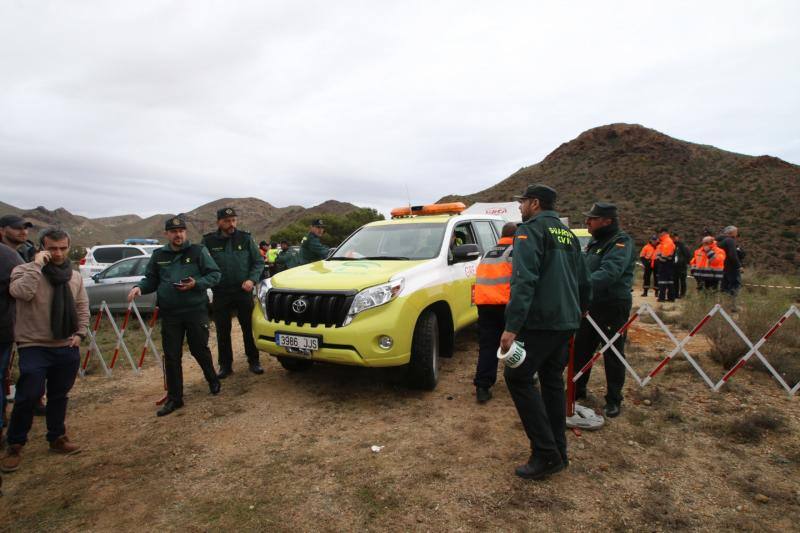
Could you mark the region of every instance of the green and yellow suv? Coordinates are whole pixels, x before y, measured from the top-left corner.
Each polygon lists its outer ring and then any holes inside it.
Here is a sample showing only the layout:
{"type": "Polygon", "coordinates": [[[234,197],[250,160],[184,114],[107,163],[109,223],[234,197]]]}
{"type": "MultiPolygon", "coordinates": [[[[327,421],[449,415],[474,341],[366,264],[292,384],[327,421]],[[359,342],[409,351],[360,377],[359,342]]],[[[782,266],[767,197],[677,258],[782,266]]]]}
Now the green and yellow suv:
{"type": "Polygon", "coordinates": [[[452,356],[455,332],[477,321],[477,312],[472,300],[476,268],[482,253],[495,245],[504,222],[501,218],[484,215],[424,215],[425,209],[417,209],[414,215],[366,224],[348,237],[327,259],[285,271],[260,283],[257,293],[260,304],[253,313],[253,335],[259,349],[277,357],[284,368],[293,371],[305,370],[315,361],[370,367],[395,367],[407,365],[407,378],[410,386],[431,390],[438,382],[440,358],[452,356]]]}

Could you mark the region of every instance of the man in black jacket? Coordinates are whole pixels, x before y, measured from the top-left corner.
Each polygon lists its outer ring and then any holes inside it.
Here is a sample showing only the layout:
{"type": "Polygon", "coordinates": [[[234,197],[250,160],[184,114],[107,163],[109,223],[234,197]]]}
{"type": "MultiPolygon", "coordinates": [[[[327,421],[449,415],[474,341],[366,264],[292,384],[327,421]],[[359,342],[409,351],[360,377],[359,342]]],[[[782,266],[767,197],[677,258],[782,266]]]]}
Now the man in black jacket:
{"type": "Polygon", "coordinates": [[[726,255],[721,286],[721,290],[735,298],[738,294],[741,287],[741,264],[737,248],[738,228],[735,226],[727,226],[722,230],[722,234],[716,238],[718,246],[724,250],[726,255]]]}
{"type": "Polygon", "coordinates": [[[9,291],[11,271],[17,266],[24,263],[17,251],[0,242],[0,442],[2,441],[3,429],[5,427],[6,385],[7,374],[11,350],[14,340],[14,329],[15,309],[14,300],[9,291]]]}
{"type": "Polygon", "coordinates": [[[677,232],[673,232],[672,236],[675,247],[675,270],[674,274],[675,286],[674,290],[677,298],[682,298],[686,295],[687,287],[688,265],[692,257],[692,254],[688,247],[677,232]]]}
{"type": "MultiPolygon", "coordinates": [[[[613,204],[597,202],[587,214],[586,224],[592,237],[586,249],[586,261],[592,285],[592,302],[588,313],[609,339],[627,322],[632,306],[632,287],[636,257],[632,238],[619,227],[617,207],[613,204]]],[[[605,414],[609,417],[616,417],[620,413],[626,368],[610,347],[603,353],[607,387],[605,414]]],[[[601,343],[601,337],[585,316],[581,322],[575,341],[575,365],[579,370],[588,362],[601,343]]],[[[586,397],[591,368],[576,382],[576,398],[581,399],[586,397]]],[[[622,334],[613,344],[623,357],[626,335],[622,334]]]]}

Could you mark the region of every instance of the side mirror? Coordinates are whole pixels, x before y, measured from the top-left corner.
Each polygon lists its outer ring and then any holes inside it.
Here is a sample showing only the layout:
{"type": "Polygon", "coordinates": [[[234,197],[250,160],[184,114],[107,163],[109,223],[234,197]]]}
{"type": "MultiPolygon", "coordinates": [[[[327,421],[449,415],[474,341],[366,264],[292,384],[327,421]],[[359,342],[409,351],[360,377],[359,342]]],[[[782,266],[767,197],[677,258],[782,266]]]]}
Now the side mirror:
{"type": "Polygon", "coordinates": [[[473,244],[465,244],[456,246],[453,252],[453,263],[467,262],[479,259],[481,255],[480,251],[477,245],[473,244]]]}
{"type": "Polygon", "coordinates": [[[101,278],[100,277],[100,273],[97,273],[93,275],[92,274],[91,278],[95,283],[99,283],[101,278]]]}

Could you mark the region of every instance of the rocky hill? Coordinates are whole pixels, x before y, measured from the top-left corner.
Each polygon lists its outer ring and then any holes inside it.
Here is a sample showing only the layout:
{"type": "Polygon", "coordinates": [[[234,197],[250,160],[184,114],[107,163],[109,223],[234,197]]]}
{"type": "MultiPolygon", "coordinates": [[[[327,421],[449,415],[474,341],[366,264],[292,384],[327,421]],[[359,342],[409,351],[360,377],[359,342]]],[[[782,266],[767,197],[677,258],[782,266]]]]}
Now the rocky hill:
{"type": "MultiPolygon", "coordinates": [[[[132,214],[92,219],[72,214],[62,207],[52,211],[41,206],[27,211],[7,204],[0,204],[0,214],[18,214],[34,224],[34,235],[36,229],[49,226],[59,226],[68,230],[72,236],[75,244],[85,246],[123,242],[124,238],[158,238],[163,241],[164,221],[175,213],[158,214],[145,218],[132,214]]],[[[202,234],[216,228],[216,210],[223,207],[234,207],[239,215],[240,227],[252,233],[259,240],[268,238],[270,234],[304,217],[315,215],[322,217],[333,214],[340,215],[357,209],[356,205],[330,200],[309,208],[298,206],[276,207],[258,198],[223,198],[198,207],[184,214],[187,222],[190,240],[197,241],[202,234]]]]}
{"type": "Polygon", "coordinates": [[[530,183],[542,182],[552,186],[559,191],[558,211],[578,224],[584,220],[583,213],[597,200],[612,201],[620,207],[623,225],[641,243],[661,224],[680,232],[691,247],[700,240],[704,227],[718,233],[723,226],[731,224],[740,227],[741,243],[748,253],[747,265],[773,270],[797,272],[800,268],[800,167],[771,156],[751,156],[729,152],[710,146],[682,141],[639,125],[627,124],[612,124],[589,130],[557,148],[539,163],[519,170],[490,188],[467,196],[451,195],[439,201],[489,202],[507,201],[530,183]]]}

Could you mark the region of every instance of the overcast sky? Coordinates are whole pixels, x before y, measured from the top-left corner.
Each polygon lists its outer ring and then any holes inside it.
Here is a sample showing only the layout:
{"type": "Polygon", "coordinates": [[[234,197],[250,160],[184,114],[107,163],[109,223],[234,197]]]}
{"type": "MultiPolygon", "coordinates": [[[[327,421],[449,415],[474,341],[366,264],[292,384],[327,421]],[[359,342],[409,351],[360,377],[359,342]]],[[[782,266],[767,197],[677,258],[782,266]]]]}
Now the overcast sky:
{"type": "Polygon", "coordinates": [[[0,0],[0,201],[26,208],[43,205],[89,216],[183,212],[220,197],[256,196],[276,205],[313,205],[330,198],[385,210],[407,203],[407,187],[413,204],[431,202],[448,193],[470,193],[491,186],[523,166],[531,165],[586,129],[613,122],[636,122],[682,139],[753,155],[769,154],[800,164],[800,2],[562,2],[425,2],[181,1],[67,1],[0,0]]]}

